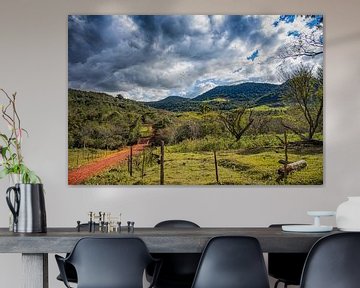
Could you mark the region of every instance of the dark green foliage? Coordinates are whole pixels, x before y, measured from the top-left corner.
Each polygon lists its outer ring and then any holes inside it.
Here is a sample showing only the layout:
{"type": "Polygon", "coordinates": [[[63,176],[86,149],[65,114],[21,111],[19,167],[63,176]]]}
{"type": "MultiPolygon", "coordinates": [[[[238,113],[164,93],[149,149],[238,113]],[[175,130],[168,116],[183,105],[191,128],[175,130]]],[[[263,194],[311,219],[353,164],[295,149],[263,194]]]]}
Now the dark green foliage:
{"type": "Polygon", "coordinates": [[[242,83],[244,84],[225,86],[218,86],[196,97],[191,99],[178,96],[170,96],[162,100],[150,102],[143,102],[143,104],[155,108],[176,112],[189,111],[193,111],[205,113],[212,110],[214,111],[221,110],[232,110],[245,103],[250,103],[255,106],[267,105],[274,107],[281,106],[283,105],[281,96],[284,86],[280,85],[264,83],[242,83]]]}
{"type": "Polygon", "coordinates": [[[151,124],[156,121],[158,121],[160,116],[155,111],[155,110],[131,100],[126,99],[121,96],[115,97],[102,93],[80,91],[68,89],[68,144],[69,148],[80,148],[84,147],[102,149],[117,149],[127,145],[135,144],[140,137],[140,130],[142,125],[151,124]]]}
{"type": "Polygon", "coordinates": [[[193,100],[196,101],[212,100],[220,97],[223,98],[228,99],[239,102],[247,102],[251,101],[258,105],[268,104],[276,106],[281,104],[280,93],[282,85],[269,84],[267,83],[254,83],[250,82],[236,85],[224,86],[218,86],[206,92],[201,95],[194,98],[193,100]]]}
{"type": "Polygon", "coordinates": [[[158,101],[147,102],[143,102],[143,104],[158,109],[162,109],[175,112],[186,111],[197,111],[200,109],[200,105],[201,103],[190,100],[192,99],[185,98],[178,96],[169,96],[168,98],[162,99],[158,101]]]}

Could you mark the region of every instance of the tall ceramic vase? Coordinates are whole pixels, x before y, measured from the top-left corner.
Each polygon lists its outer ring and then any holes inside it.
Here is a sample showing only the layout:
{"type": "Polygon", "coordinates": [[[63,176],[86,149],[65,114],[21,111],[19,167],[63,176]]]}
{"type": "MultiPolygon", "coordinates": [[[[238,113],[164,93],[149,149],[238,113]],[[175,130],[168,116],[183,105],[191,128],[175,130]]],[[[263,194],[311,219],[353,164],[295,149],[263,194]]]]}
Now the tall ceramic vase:
{"type": "Polygon", "coordinates": [[[336,214],[336,223],[338,228],[343,231],[360,231],[360,196],[355,196],[357,197],[348,197],[348,200],[340,204],[337,209],[336,214]]]}
{"type": "Polygon", "coordinates": [[[42,233],[47,231],[46,216],[44,193],[42,184],[19,184],[19,183],[14,186],[8,188],[6,194],[6,200],[10,210],[13,215],[13,231],[23,233],[42,233]]]}
{"type": "MultiPolygon", "coordinates": [[[[9,187],[13,187],[17,184],[21,184],[22,182],[22,176],[21,174],[11,173],[8,176],[9,184],[8,188],[9,187]]],[[[9,216],[9,231],[11,231],[12,233],[14,226],[14,216],[10,209],[9,216]]],[[[15,201],[15,199],[11,200],[14,201],[15,201]]]]}

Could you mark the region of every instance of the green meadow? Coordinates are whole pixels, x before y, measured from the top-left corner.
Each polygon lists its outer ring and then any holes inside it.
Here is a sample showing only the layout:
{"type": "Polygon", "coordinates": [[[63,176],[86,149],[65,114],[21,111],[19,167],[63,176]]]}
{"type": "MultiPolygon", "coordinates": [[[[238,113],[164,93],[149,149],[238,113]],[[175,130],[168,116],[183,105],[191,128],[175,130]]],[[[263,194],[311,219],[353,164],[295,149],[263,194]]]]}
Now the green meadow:
{"type": "MultiPolygon", "coordinates": [[[[226,150],[217,152],[219,182],[216,181],[214,153],[210,151],[200,151],[199,143],[189,143],[165,147],[165,160],[164,165],[165,185],[215,185],[215,184],[226,185],[318,185],[323,183],[323,158],[322,149],[316,148],[309,148],[290,151],[288,155],[290,161],[294,162],[300,160],[305,160],[307,163],[307,167],[288,176],[287,181],[277,181],[278,175],[277,171],[282,165],[277,162],[283,158],[283,149],[280,147],[256,149],[257,148],[240,148],[236,150],[226,150]],[[198,151],[190,152],[180,152],[185,150],[184,146],[194,147],[198,147],[198,151]]],[[[142,162],[144,157],[148,159],[149,151],[141,154],[134,158],[133,173],[132,177],[129,176],[127,163],[123,163],[91,178],[87,180],[84,184],[91,185],[107,185],[110,183],[113,185],[123,184],[130,185],[142,185],[146,184],[155,185],[159,185],[160,165],[155,161],[146,161],[146,166],[143,170],[142,162]]],[[[156,156],[160,155],[159,147],[150,152],[156,156]]]]}

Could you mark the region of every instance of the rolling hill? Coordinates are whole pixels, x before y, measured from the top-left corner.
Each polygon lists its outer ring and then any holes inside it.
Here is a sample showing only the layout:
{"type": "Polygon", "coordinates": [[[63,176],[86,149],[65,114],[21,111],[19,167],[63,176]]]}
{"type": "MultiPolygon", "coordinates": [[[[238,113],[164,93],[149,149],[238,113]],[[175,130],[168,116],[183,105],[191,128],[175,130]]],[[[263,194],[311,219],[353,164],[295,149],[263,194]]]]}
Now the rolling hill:
{"type": "Polygon", "coordinates": [[[108,94],[88,91],[84,91],[68,89],[68,140],[69,148],[78,148],[85,147],[89,148],[114,149],[136,142],[141,133],[141,129],[143,125],[150,125],[160,119],[165,113],[159,114],[157,110],[133,100],[123,98],[121,95],[114,97],[108,94]]]}
{"type": "Polygon", "coordinates": [[[213,109],[223,110],[227,110],[235,108],[242,103],[249,103],[255,106],[265,105],[272,106],[282,106],[281,96],[284,84],[279,85],[266,83],[257,83],[249,82],[236,85],[222,86],[218,86],[196,97],[191,99],[178,96],[170,96],[159,101],[147,102],[142,103],[154,108],[167,110],[170,111],[197,111],[206,105],[213,109]]]}
{"type": "Polygon", "coordinates": [[[279,98],[274,96],[279,96],[281,85],[272,84],[266,83],[257,83],[249,82],[236,85],[222,86],[218,86],[192,99],[192,100],[197,101],[202,101],[215,99],[220,97],[237,101],[255,101],[260,98],[266,98],[266,96],[273,96],[272,98],[267,101],[270,104],[279,101],[279,98]]]}

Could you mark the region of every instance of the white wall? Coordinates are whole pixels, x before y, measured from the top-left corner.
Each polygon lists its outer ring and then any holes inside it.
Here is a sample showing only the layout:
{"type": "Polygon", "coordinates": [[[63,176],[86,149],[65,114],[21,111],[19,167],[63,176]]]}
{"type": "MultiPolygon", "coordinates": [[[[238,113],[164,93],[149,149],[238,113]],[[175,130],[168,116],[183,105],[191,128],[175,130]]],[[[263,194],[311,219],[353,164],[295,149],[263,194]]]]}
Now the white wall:
{"type": "MultiPolygon", "coordinates": [[[[0,0],[0,87],[18,92],[18,103],[24,127],[31,133],[25,143],[24,152],[27,162],[42,178],[46,188],[48,226],[74,226],[77,219],[86,220],[87,210],[103,210],[123,213],[125,220],[134,220],[137,226],[152,226],[164,218],[184,218],[196,221],[202,226],[265,226],[277,222],[307,222],[312,220],[306,215],[306,210],[333,210],[349,195],[360,195],[358,187],[360,154],[360,112],[359,82],[360,78],[360,24],[358,13],[360,6],[359,0],[314,0],[310,1],[294,0],[289,1],[259,0],[246,1],[232,0],[31,0],[0,0]],[[166,186],[142,187],[68,187],[67,179],[67,14],[176,14],[180,13],[201,14],[242,14],[325,13],[326,40],[325,69],[326,104],[325,111],[325,185],[316,187],[220,187],[185,187],[166,186]]],[[[0,254],[0,271],[1,287],[20,287],[20,255],[0,254]]],[[[0,226],[8,225],[8,209],[5,203],[5,190],[8,185],[7,180],[1,180],[0,186],[3,196],[0,202],[0,226]]],[[[63,287],[54,280],[56,272],[54,259],[50,255],[50,287],[63,287]]],[[[334,219],[327,222],[334,224],[334,219]]]]}

